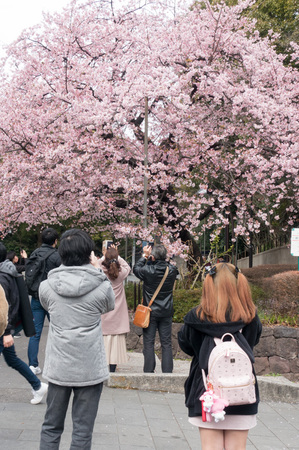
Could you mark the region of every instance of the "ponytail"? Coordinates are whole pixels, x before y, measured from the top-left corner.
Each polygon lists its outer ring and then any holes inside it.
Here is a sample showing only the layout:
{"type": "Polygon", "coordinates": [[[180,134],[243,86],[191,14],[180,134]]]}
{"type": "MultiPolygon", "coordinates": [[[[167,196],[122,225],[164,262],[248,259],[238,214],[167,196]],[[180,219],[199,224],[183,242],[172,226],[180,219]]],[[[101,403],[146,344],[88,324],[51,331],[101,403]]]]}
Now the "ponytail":
{"type": "Polygon", "coordinates": [[[103,260],[103,265],[107,270],[105,271],[109,279],[113,280],[117,279],[119,275],[119,271],[121,270],[119,261],[118,260],[118,252],[115,248],[111,247],[106,251],[104,262],[103,260]]]}

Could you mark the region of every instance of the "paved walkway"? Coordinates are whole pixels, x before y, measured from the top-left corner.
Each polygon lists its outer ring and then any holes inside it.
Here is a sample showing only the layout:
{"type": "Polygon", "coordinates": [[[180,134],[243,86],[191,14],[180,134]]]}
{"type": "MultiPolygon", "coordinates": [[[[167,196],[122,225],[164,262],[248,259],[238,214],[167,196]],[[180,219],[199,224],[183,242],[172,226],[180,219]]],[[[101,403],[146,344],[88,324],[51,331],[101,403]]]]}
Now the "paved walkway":
{"type": "MultiPolygon", "coordinates": [[[[184,405],[184,397],[183,393],[167,392],[162,392],[138,389],[121,389],[104,386],[93,436],[93,450],[197,450],[201,449],[198,429],[189,424],[187,418],[187,411],[184,405]]],[[[30,404],[31,394],[29,385],[18,373],[7,367],[1,355],[0,360],[0,450],[39,450],[39,436],[45,410],[45,403],[35,406],[30,404]]],[[[263,401],[260,405],[258,417],[258,426],[250,431],[247,449],[270,450],[299,449],[299,404],[278,402],[263,401]]],[[[118,378],[124,378],[132,370],[142,372],[142,355],[130,354],[130,365],[122,367],[122,373],[117,373],[118,378]]],[[[65,450],[69,449],[71,437],[71,416],[68,412],[60,449],[65,450]]],[[[26,352],[28,339],[23,336],[15,341],[18,355],[26,361],[26,352]]],[[[177,373],[187,373],[189,362],[175,362],[174,378],[177,373]]],[[[43,361],[43,355],[47,331],[47,327],[41,341],[41,368],[43,361]]],[[[159,374],[160,368],[158,364],[157,373],[152,375],[152,385],[159,381],[159,374]]]]}

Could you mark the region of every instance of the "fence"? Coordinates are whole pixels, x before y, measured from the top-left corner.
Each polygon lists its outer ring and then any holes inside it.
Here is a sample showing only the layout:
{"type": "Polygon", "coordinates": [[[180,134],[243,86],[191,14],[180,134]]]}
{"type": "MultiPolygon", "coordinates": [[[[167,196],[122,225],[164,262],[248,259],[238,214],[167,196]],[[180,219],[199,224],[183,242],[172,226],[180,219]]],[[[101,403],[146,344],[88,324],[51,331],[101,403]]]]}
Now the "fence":
{"type": "Polygon", "coordinates": [[[139,281],[138,283],[134,282],[134,312],[136,309],[137,305],[141,303],[142,296],[141,293],[141,284],[139,281]]]}

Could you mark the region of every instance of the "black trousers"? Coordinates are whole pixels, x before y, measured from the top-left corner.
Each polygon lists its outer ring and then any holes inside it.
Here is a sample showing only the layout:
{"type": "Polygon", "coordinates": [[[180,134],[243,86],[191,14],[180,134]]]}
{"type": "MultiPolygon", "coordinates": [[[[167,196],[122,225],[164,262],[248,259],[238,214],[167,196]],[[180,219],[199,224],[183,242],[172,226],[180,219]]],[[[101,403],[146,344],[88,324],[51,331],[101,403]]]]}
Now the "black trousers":
{"type": "Polygon", "coordinates": [[[172,373],[173,369],[173,363],[172,342],[171,338],[172,330],[172,317],[157,318],[152,316],[151,315],[149,327],[143,329],[143,344],[144,366],[144,372],[149,373],[154,372],[156,364],[155,359],[155,355],[154,346],[155,342],[156,332],[158,329],[162,350],[162,361],[161,365],[163,373],[172,373]]]}

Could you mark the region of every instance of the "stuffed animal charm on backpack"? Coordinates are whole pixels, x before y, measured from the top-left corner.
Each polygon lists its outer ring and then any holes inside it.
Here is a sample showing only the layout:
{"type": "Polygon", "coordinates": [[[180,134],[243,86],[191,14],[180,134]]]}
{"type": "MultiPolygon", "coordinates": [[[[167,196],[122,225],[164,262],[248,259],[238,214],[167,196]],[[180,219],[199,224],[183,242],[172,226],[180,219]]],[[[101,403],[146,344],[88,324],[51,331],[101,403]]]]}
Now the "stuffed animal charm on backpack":
{"type": "Polygon", "coordinates": [[[225,400],[218,397],[212,390],[208,390],[199,398],[202,403],[202,417],[203,421],[211,422],[213,417],[216,423],[225,419],[225,414],[224,408],[229,405],[229,402],[225,400]]]}

